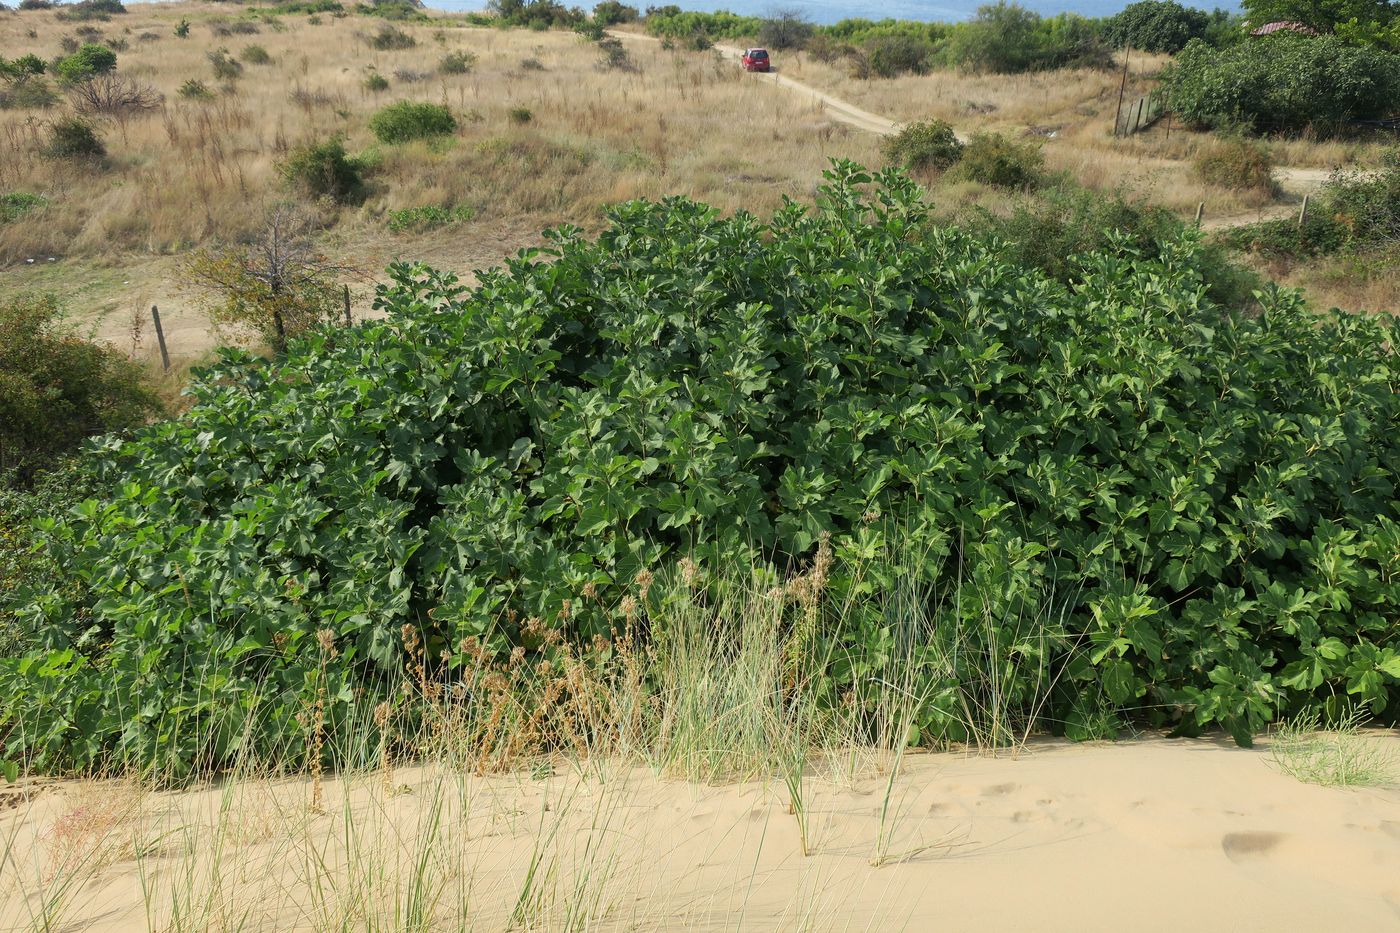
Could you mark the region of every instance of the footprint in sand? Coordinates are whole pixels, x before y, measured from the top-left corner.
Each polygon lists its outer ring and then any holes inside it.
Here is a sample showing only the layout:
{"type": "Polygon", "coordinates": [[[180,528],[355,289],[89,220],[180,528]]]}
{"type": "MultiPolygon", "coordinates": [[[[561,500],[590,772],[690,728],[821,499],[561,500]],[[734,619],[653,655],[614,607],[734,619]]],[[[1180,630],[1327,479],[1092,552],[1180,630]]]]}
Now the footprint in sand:
{"type": "Polygon", "coordinates": [[[1018,789],[1018,785],[1011,783],[1003,783],[983,788],[981,792],[982,796],[1004,796],[1014,792],[1018,789]]]}
{"type": "Polygon", "coordinates": [[[1232,862],[1239,862],[1262,857],[1268,854],[1287,838],[1286,834],[1266,831],[1231,832],[1221,838],[1221,846],[1224,853],[1232,862]]]}
{"type": "Polygon", "coordinates": [[[1390,820],[1384,820],[1379,823],[1378,827],[1383,833],[1400,842],[1400,821],[1390,820]]]}

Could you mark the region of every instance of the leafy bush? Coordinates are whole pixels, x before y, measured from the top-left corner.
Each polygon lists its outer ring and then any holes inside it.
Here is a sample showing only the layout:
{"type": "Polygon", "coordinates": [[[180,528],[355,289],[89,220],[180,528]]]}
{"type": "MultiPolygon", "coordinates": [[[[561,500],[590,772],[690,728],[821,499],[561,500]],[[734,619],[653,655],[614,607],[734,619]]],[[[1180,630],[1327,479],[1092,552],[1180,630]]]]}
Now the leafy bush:
{"type": "Polygon", "coordinates": [[[39,77],[26,76],[18,80],[6,81],[0,88],[0,109],[47,109],[58,103],[60,99],[47,81],[39,77]]]}
{"type": "Polygon", "coordinates": [[[578,25],[574,27],[574,31],[583,38],[592,41],[598,41],[602,39],[606,36],[606,26],[595,19],[581,21],[578,25]]]}
{"type": "Polygon", "coordinates": [[[390,86],[388,79],[378,72],[373,70],[366,78],[364,84],[366,90],[377,93],[387,90],[390,86]]]}
{"type": "Polygon", "coordinates": [[[382,143],[401,143],[419,139],[452,134],[457,128],[456,120],[447,106],[425,102],[400,101],[383,108],[374,114],[369,123],[370,129],[382,143]]]}
{"type": "Polygon", "coordinates": [[[893,165],[916,171],[943,171],[955,164],[962,156],[963,146],[952,127],[944,121],[935,120],[928,122],[918,122],[907,124],[897,133],[884,139],[882,147],[885,157],[893,165]]]}
{"type": "Polygon", "coordinates": [[[513,124],[520,125],[527,124],[533,120],[533,113],[529,108],[523,107],[514,107],[508,113],[508,117],[513,124]]]}
{"type": "Polygon", "coordinates": [[[117,55],[105,46],[93,44],[84,44],[72,54],[60,60],[55,67],[55,71],[65,82],[77,82],[104,73],[113,71],[117,65],[117,55]]]}
{"type": "Polygon", "coordinates": [[[242,50],[239,57],[243,62],[254,65],[268,65],[272,63],[272,58],[265,48],[259,45],[248,45],[242,50]]]}
{"type": "Polygon", "coordinates": [[[906,73],[925,74],[930,70],[934,47],[921,39],[907,36],[878,36],[864,45],[863,51],[869,72],[877,77],[892,78],[906,73]]]}
{"type": "Polygon", "coordinates": [[[0,56],[0,78],[10,82],[21,81],[42,75],[47,71],[47,65],[43,60],[33,53],[28,53],[11,60],[7,60],[0,56]]]}
{"type": "Polygon", "coordinates": [[[50,297],[21,296],[0,301],[0,476],[15,474],[22,481],[74,451],[85,439],[99,434],[126,431],[145,423],[160,407],[157,399],[147,386],[140,368],[116,351],[87,340],[63,328],[57,303],[50,297]]]}
{"type": "Polygon", "coordinates": [[[1107,43],[1116,48],[1129,47],[1143,51],[1174,54],[1182,49],[1192,39],[1204,37],[1210,21],[1209,14],[1197,9],[1185,7],[1172,0],[1138,0],[1104,22],[1102,36],[1107,43]]]}
{"type": "Polygon", "coordinates": [[[443,74],[460,75],[470,73],[476,62],[476,56],[468,51],[458,51],[447,54],[439,60],[438,71],[443,74]]]}
{"type": "Polygon", "coordinates": [[[451,208],[428,205],[392,211],[388,213],[388,229],[393,232],[422,232],[468,221],[473,217],[474,213],[470,207],[464,205],[451,208]]]}
{"type": "Polygon", "coordinates": [[[396,27],[388,25],[382,25],[378,32],[368,39],[370,46],[377,50],[384,51],[409,49],[416,47],[417,43],[415,38],[406,32],[396,27]]]}
{"type": "Polygon", "coordinates": [[[96,160],[106,156],[105,146],[94,127],[90,123],[78,118],[65,118],[55,121],[50,127],[48,140],[43,149],[43,155],[52,159],[96,160]]]}
{"type": "Polygon", "coordinates": [[[1400,57],[1372,48],[1352,48],[1333,36],[1305,36],[1280,32],[1224,49],[1213,49],[1195,40],[1182,51],[1164,79],[1172,109],[1189,125],[1224,130],[1237,126],[1258,132],[1296,132],[1310,127],[1320,134],[1334,133],[1353,119],[1389,116],[1400,88],[1400,57]]]}
{"type": "Polygon", "coordinates": [[[214,77],[220,81],[231,82],[237,80],[243,73],[243,65],[230,55],[226,48],[218,48],[205,54],[212,67],[214,77]]]}
{"type": "Polygon", "coordinates": [[[605,27],[635,22],[639,19],[639,12],[636,7],[624,4],[615,0],[605,0],[595,5],[593,12],[593,20],[605,27]]]}
{"type": "Polygon", "coordinates": [[[600,55],[597,67],[607,70],[636,71],[636,67],[629,53],[620,40],[612,37],[608,37],[600,41],[598,45],[600,55]]]}
{"type": "Polygon", "coordinates": [[[186,80],[180,87],[177,92],[179,96],[186,99],[203,101],[212,100],[215,95],[202,81],[192,78],[186,80]]]}
{"type": "Polygon", "coordinates": [[[1037,143],[1030,141],[1018,141],[998,133],[978,133],[973,135],[963,149],[957,172],[963,177],[984,184],[1006,188],[1032,188],[1040,182],[1043,156],[1037,143]]]}
{"type": "Polygon", "coordinates": [[[363,200],[364,194],[363,168],[359,162],[348,155],[340,138],[333,138],[324,142],[311,144],[294,151],[280,167],[283,177],[303,193],[314,198],[327,198],[338,203],[357,203],[363,200]]]}
{"type": "MultiPolygon", "coordinates": [[[[418,658],[436,688],[470,693],[477,645],[547,661],[557,640],[581,643],[627,631],[652,573],[687,557],[690,576],[758,560],[777,587],[828,541],[828,602],[784,609],[781,626],[807,625],[830,658],[828,703],[841,704],[896,638],[887,581],[907,579],[951,657],[1017,654],[995,696],[1031,724],[1079,738],[1110,733],[1124,719],[1189,733],[1220,725],[1244,742],[1273,718],[1347,702],[1392,720],[1400,711],[1400,643],[1392,618],[1400,592],[1400,517],[1393,464],[1400,462],[1399,321],[1388,317],[1314,316],[1293,294],[1265,293],[1258,313],[1240,314],[1207,299],[1190,239],[1167,244],[1155,260],[1120,249],[1084,256],[1075,288],[1003,262],[975,235],[930,225],[919,191],[892,172],[877,180],[842,164],[810,212],[788,205],[769,224],[676,199],[619,206],[596,243],[569,228],[468,288],[422,266],[397,265],[377,301],[388,319],[307,337],[273,361],[234,351],[194,382],[191,413],[101,453],[97,468],[120,483],[43,534],[58,571],[21,601],[20,620],[46,647],[0,661],[7,752],[41,770],[97,764],[149,764],[174,777],[247,755],[295,766],[315,744],[297,718],[314,704],[354,756],[354,731],[418,658]]],[[[960,703],[991,702],[966,659],[914,668],[921,742],[961,739],[960,703]]]]}
{"type": "Polygon", "coordinates": [[[505,25],[538,29],[561,28],[574,28],[585,18],[580,10],[570,8],[555,0],[490,0],[489,6],[497,15],[499,21],[505,25]]]}
{"type": "Polygon", "coordinates": [[[1234,190],[1254,190],[1273,195],[1277,188],[1273,175],[1273,160],[1267,148],[1257,141],[1239,137],[1227,137],[1212,144],[1194,160],[1195,171],[1207,183],[1234,190]]]}
{"type": "Polygon", "coordinates": [[[684,40],[699,33],[713,40],[718,38],[737,39],[758,35],[764,20],[756,16],[743,16],[726,11],[712,12],[682,11],[678,6],[668,5],[661,7],[648,9],[644,18],[645,27],[650,34],[684,40]]]}
{"type": "Polygon", "coordinates": [[[17,192],[10,192],[0,195],[0,224],[10,223],[31,212],[41,208],[47,204],[47,199],[39,195],[17,192]]]}
{"type": "Polygon", "coordinates": [[[188,20],[182,19],[176,26],[173,32],[174,36],[178,38],[188,38],[190,34],[191,26],[188,20]]]}
{"type": "Polygon", "coordinates": [[[17,9],[23,11],[46,10],[52,9],[57,4],[52,0],[20,0],[17,9]]]}
{"type": "Polygon", "coordinates": [[[96,20],[107,21],[113,14],[125,14],[127,10],[120,0],[81,0],[76,3],[62,4],[58,14],[58,19],[84,21],[96,20]]]}

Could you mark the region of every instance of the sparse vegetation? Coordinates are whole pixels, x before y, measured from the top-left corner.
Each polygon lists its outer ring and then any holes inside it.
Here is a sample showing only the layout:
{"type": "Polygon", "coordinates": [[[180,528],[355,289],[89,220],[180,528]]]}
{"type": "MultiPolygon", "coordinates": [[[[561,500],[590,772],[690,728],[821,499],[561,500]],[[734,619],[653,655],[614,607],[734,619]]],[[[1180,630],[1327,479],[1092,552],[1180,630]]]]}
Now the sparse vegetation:
{"type": "Polygon", "coordinates": [[[451,208],[428,205],[397,210],[389,212],[386,226],[394,233],[412,232],[418,233],[466,222],[474,216],[474,212],[469,206],[461,205],[451,208]]]}
{"type": "Polygon", "coordinates": [[[1375,737],[1362,732],[1370,717],[1362,710],[1347,710],[1335,718],[1325,718],[1318,710],[1311,710],[1280,723],[1272,734],[1269,750],[1272,760],[1282,772],[1303,782],[1332,787],[1364,787],[1392,784],[1400,779],[1400,771],[1390,750],[1375,737]]]}
{"type": "Polygon", "coordinates": [[[466,51],[455,51],[447,54],[439,60],[438,71],[443,74],[450,75],[461,75],[470,73],[476,62],[476,55],[466,51]]]}
{"type": "Polygon", "coordinates": [[[372,48],[382,51],[404,50],[416,47],[417,42],[414,37],[398,27],[384,24],[368,41],[372,48]]]}
{"type": "Polygon", "coordinates": [[[1203,180],[1210,184],[1237,190],[1252,190],[1271,196],[1277,191],[1273,173],[1273,162],[1267,148],[1259,141],[1238,137],[1230,137],[1221,140],[1208,148],[1196,159],[1195,168],[1203,180]]]}

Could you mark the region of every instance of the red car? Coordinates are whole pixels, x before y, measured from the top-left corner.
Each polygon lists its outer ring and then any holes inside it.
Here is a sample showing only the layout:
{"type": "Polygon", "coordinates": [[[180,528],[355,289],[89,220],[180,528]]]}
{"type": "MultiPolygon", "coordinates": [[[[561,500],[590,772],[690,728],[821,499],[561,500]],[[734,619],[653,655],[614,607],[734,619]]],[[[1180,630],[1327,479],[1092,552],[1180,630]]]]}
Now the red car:
{"type": "Polygon", "coordinates": [[[753,48],[745,51],[742,58],[742,63],[747,72],[768,72],[772,69],[768,50],[761,48],[753,48]]]}

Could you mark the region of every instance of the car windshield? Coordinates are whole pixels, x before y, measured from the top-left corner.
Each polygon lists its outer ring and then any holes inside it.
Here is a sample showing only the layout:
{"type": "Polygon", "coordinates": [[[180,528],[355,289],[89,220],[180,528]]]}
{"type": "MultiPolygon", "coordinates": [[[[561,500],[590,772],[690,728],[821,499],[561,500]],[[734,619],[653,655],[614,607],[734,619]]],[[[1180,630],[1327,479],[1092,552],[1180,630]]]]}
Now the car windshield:
{"type": "Polygon", "coordinates": [[[750,51],[750,57],[753,59],[764,59],[768,58],[768,54],[765,50],[757,49],[750,51]]]}

